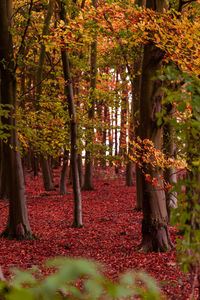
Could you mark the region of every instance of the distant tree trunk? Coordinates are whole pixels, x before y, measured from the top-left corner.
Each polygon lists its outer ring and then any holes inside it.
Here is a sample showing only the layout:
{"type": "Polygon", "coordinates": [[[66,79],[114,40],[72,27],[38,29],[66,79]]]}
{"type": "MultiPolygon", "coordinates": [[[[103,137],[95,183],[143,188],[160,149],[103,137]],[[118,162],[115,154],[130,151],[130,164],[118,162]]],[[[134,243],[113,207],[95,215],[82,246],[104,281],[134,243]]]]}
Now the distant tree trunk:
{"type": "Polygon", "coordinates": [[[131,161],[127,161],[129,162],[126,164],[126,186],[133,186],[133,169],[132,171],[133,165],[131,161]]]}
{"type": "Polygon", "coordinates": [[[78,154],[78,165],[79,175],[80,187],[84,186],[83,185],[83,168],[82,159],[82,155],[80,154],[78,154]]]}
{"type": "Polygon", "coordinates": [[[69,151],[67,150],[65,150],[63,156],[63,164],[60,177],[59,194],[61,195],[65,195],[67,194],[66,185],[67,173],[68,167],[69,151]]]}
{"type": "Polygon", "coordinates": [[[102,134],[102,144],[103,148],[101,152],[102,157],[101,158],[101,166],[104,170],[106,167],[106,143],[107,131],[106,126],[107,128],[107,111],[108,113],[107,107],[108,106],[104,105],[104,126],[102,134]]]}
{"type": "MultiPolygon", "coordinates": [[[[164,123],[164,135],[163,139],[164,143],[164,148],[165,154],[169,157],[176,158],[176,146],[174,142],[174,138],[175,134],[173,127],[170,123],[166,123],[165,125],[164,123]]],[[[170,209],[173,208],[177,208],[177,193],[175,192],[166,191],[166,199],[168,215],[169,219],[170,217],[170,209]]],[[[177,183],[177,180],[176,169],[172,169],[167,168],[169,169],[165,169],[164,176],[165,181],[170,184],[177,183]]],[[[171,103],[166,106],[167,115],[173,117],[174,113],[174,108],[172,104],[171,103]]]]}
{"type": "MultiPolygon", "coordinates": [[[[7,119],[3,118],[2,119],[3,124],[14,126],[14,127],[8,130],[9,135],[8,141],[5,147],[7,151],[7,168],[9,171],[8,189],[9,197],[9,215],[6,229],[3,231],[2,236],[10,238],[23,239],[28,239],[32,238],[32,234],[28,218],[26,202],[24,180],[21,157],[19,151],[18,138],[16,128],[17,124],[16,123],[15,114],[14,114],[7,119]]],[[[16,82],[14,69],[13,56],[12,37],[9,30],[11,18],[13,14],[12,11],[12,0],[2,0],[0,3],[0,60],[1,82],[1,100],[2,104],[7,104],[12,105],[13,109],[10,112],[15,113],[16,109],[16,82]]]]}
{"type": "Polygon", "coordinates": [[[112,111],[108,111],[109,125],[109,149],[110,161],[109,165],[111,168],[113,164],[111,159],[113,154],[113,130],[112,125],[113,127],[112,111]]]}
{"type": "MultiPolygon", "coordinates": [[[[45,54],[45,44],[41,42],[40,50],[38,66],[36,74],[36,100],[35,104],[36,110],[39,114],[41,108],[40,104],[40,100],[42,92],[42,78],[44,66],[45,54]]],[[[54,190],[53,181],[51,176],[51,172],[50,167],[48,161],[44,156],[42,153],[40,159],[43,177],[43,181],[44,189],[48,191],[53,190],[54,190]]],[[[55,0],[49,0],[49,2],[46,16],[45,17],[43,28],[42,35],[43,36],[47,35],[49,28],[50,21],[53,13],[53,8],[55,0]]]]}
{"type": "MultiPolygon", "coordinates": [[[[65,94],[67,99],[70,122],[71,136],[71,159],[72,181],[73,186],[74,204],[74,209],[73,222],[72,226],[77,228],[82,227],[82,211],[81,194],[79,176],[78,167],[77,136],[77,130],[76,115],[74,102],[73,89],[70,71],[68,53],[66,47],[62,47],[61,55],[63,66],[63,70],[65,82],[65,94]]],[[[60,8],[60,19],[66,22],[66,16],[64,4],[61,2],[59,2],[60,8]]]]}
{"type": "MultiPolygon", "coordinates": [[[[142,207],[143,211],[142,232],[142,238],[141,249],[145,251],[165,251],[172,248],[172,244],[169,236],[168,227],[168,216],[166,204],[166,199],[164,190],[162,188],[162,183],[160,177],[162,174],[158,168],[154,169],[151,167],[144,167],[142,175],[142,184],[143,200],[142,207]],[[145,174],[150,174],[151,178],[156,178],[161,187],[155,186],[145,180],[145,174]]],[[[160,81],[151,79],[157,75],[157,71],[161,69],[161,62],[163,55],[162,51],[152,44],[148,44],[144,46],[144,56],[142,70],[141,99],[140,97],[140,131],[141,139],[148,139],[152,141],[157,149],[161,150],[162,146],[162,128],[157,125],[157,119],[155,114],[161,111],[161,106],[162,94],[160,81]]],[[[162,0],[151,0],[147,1],[147,8],[149,8],[161,12],[163,11],[164,1],[162,0]]]]}
{"type": "MultiPolygon", "coordinates": [[[[92,125],[92,121],[94,119],[94,115],[95,95],[96,84],[97,72],[97,33],[94,39],[94,40],[91,44],[90,65],[90,104],[91,106],[88,113],[88,117],[91,122],[88,123],[92,125]]],[[[93,162],[91,150],[86,149],[85,170],[85,176],[83,189],[86,190],[92,190],[94,189],[93,184],[93,173],[92,175],[93,162]]],[[[87,148],[87,144],[93,137],[94,133],[94,129],[90,127],[89,131],[90,133],[88,136],[88,142],[86,139],[86,146],[87,148]]],[[[97,0],[92,0],[92,3],[95,8],[97,8],[97,0]]]]}
{"type": "MultiPolygon", "coordinates": [[[[116,89],[116,101],[114,114],[115,126],[114,132],[115,134],[114,142],[115,148],[115,156],[119,155],[118,154],[118,127],[117,129],[118,123],[118,103],[117,98],[118,90],[118,86],[116,89]]],[[[118,85],[119,77],[118,79],[119,75],[117,70],[116,75],[116,86],[118,85]]],[[[119,171],[119,167],[117,166],[115,166],[115,173],[117,174],[119,171]]]]}
{"type": "MultiPolygon", "coordinates": [[[[130,142],[128,142],[128,153],[127,158],[128,162],[126,164],[126,186],[133,186],[133,173],[132,168],[133,170],[133,164],[131,160],[129,159],[129,155],[132,155],[132,148],[130,142]]],[[[134,125],[134,116],[133,118],[134,113],[134,109],[133,104],[134,100],[133,93],[133,84],[131,85],[132,89],[132,97],[131,102],[132,100],[131,107],[131,112],[129,113],[130,117],[129,116],[130,121],[130,125],[128,135],[129,141],[133,140],[135,138],[134,125]]]]}
{"type": "Polygon", "coordinates": [[[43,156],[41,156],[40,161],[41,167],[42,169],[43,183],[45,191],[48,191],[55,190],[54,186],[53,185],[52,175],[51,172],[48,159],[43,156]]]}
{"type": "Polygon", "coordinates": [[[31,157],[31,163],[34,177],[38,177],[38,173],[39,169],[38,159],[35,155],[33,151],[32,150],[31,157]]]}
{"type": "Polygon", "coordinates": [[[124,66],[122,66],[120,72],[120,74],[122,82],[122,88],[121,107],[121,122],[120,129],[119,148],[119,155],[123,157],[123,160],[126,154],[126,127],[127,119],[128,101],[128,86],[126,76],[127,78],[126,67],[124,66]]]}

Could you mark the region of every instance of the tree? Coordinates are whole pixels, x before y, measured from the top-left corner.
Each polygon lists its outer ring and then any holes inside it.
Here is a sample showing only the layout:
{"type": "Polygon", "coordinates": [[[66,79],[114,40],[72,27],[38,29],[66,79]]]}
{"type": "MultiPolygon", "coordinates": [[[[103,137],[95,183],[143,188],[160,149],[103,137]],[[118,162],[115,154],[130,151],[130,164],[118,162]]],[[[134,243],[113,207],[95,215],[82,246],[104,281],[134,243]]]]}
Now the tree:
{"type": "MultiPolygon", "coordinates": [[[[163,184],[160,178],[162,174],[158,167],[147,167],[143,169],[142,178],[142,190],[143,194],[142,198],[143,200],[142,207],[143,211],[142,232],[142,238],[141,249],[145,251],[155,250],[156,251],[164,251],[173,247],[169,236],[168,227],[168,218],[164,188],[162,189],[163,184]],[[145,179],[145,174],[150,174],[151,178],[155,178],[160,184],[161,188],[154,186],[145,179]]],[[[162,149],[162,127],[157,125],[157,120],[156,113],[161,112],[161,104],[162,98],[161,81],[152,79],[157,75],[157,71],[161,69],[161,63],[164,53],[153,44],[150,43],[144,46],[144,55],[142,69],[141,94],[140,101],[140,136],[142,140],[147,139],[151,140],[157,149],[162,149]]],[[[156,0],[148,0],[146,6],[161,13],[164,7],[164,0],[154,1],[156,0]]]]}
{"type": "MultiPolygon", "coordinates": [[[[36,105],[35,103],[37,115],[38,114],[39,114],[41,109],[40,104],[40,100],[42,92],[42,78],[44,65],[45,55],[45,46],[43,42],[41,42],[39,59],[38,66],[36,74],[36,105]]],[[[42,169],[44,187],[46,191],[53,190],[54,190],[53,181],[50,170],[50,168],[48,160],[43,154],[41,154],[40,161],[42,169]]],[[[44,22],[42,34],[42,38],[46,35],[47,35],[51,18],[53,13],[54,2],[56,2],[53,0],[49,0],[48,8],[46,16],[44,22]]]]}
{"type": "Polygon", "coordinates": [[[2,147],[5,147],[7,155],[3,159],[7,158],[7,166],[9,173],[9,179],[7,183],[9,196],[9,215],[6,228],[2,234],[5,237],[21,239],[29,239],[33,236],[30,227],[28,218],[25,193],[24,178],[21,159],[19,151],[16,117],[15,118],[16,106],[16,84],[14,60],[13,54],[12,37],[8,28],[11,26],[12,10],[12,0],[4,0],[0,2],[0,60],[1,82],[1,100],[3,105],[9,105],[12,114],[6,119],[2,118],[3,123],[9,126],[8,138],[7,143],[2,147]]]}
{"type": "MultiPolygon", "coordinates": [[[[94,117],[95,101],[95,91],[96,87],[97,71],[97,35],[95,32],[94,40],[91,44],[90,65],[90,94],[89,99],[90,101],[90,105],[88,113],[88,118],[90,122],[88,123],[93,127],[89,130],[89,134],[86,133],[86,137],[87,135],[88,137],[86,141],[86,148],[85,167],[85,171],[84,184],[83,189],[86,190],[92,190],[94,189],[93,184],[93,177],[92,179],[93,174],[92,170],[93,164],[92,154],[90,150],[87,149],[87,145],[90,139],[93,139],[94,134],[93,121],[94,117]]],[[[95,8],[97,8],[97,0],[92,0],[92,3],[95,8]]]]}
{"type": "MultiPolygon", "coordinates": [[[[70,121],[71,148],[71,164],[72,176],[72,180],[74,199],[74,213],[73,226],[78,228],[82,227],[82,211],[81,194],[79,177],[78,164],[77,138],[77,123],[75,107],[72,82],[69,61],[68,54],[66,46],[61,47],[61,55],[62,59],[63,69],[65,84],[65,93],[68,106],[69,117],[70,121]]],[[[66,22],[66,15],[65,8],[63,3],[59,1],[60,15],[60,19],[66,22]]]]}

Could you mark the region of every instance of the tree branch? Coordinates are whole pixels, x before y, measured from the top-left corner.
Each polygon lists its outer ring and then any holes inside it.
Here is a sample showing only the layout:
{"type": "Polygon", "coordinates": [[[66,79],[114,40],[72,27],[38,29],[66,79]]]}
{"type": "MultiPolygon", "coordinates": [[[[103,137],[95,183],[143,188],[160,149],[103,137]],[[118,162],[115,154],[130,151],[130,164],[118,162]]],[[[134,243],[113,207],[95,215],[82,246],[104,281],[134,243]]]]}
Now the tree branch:
{"type": "Polygon", "coordinates": [[[44,76],[40,82],[29,89],[25,92],[18,97],[20,98],[29,93],[38,86],[45,80],[55,67],[55,66],[59,64],[61,60],[61,57],[51,68],[47,73],[46,76],[44,76]]]}

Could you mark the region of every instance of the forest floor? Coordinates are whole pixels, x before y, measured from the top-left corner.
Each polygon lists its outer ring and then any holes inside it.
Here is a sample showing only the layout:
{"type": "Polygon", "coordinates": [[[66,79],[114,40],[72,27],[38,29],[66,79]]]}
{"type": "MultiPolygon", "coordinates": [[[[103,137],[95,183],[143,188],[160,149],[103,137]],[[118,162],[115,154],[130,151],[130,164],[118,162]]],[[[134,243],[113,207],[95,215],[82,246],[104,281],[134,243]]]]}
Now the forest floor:
{"type": "MultiPolygon", "coordinates": [[[[46,193],[43,189],[41,177],[35,179],[30,172],[26,174],[26,191],[30,224],[33,232],[39,239],[27,241],[21,241],[0,239],[0,264],[6,278],[10,277],[12,267],[19,267],[28,268],[34,265],[39,265],[41,272],[44,272],[42,265],[48,258],[58,256],[83,257],[92,259],[103,263],[106,267],[106,272],[110,278],[116,279],[120,273],[126,270],[144,270],[150,273],[159,282],[163,292],[167,297],[167,299],[189,299],[189,295],[191,290],[190,281],[190,277],[182,272],[176,262],[176,250],[165,253],[139,253],[137,250],[141,240],[141,231],[142,213],[134,210],[135,206],[135,196],[136,190],[135,186],[131,187],[125,187],[125,175],[121,169],[119,174],[115,175],[114,170],[112,170],[96,173],[94,183],[95,191],[82,191],[83,221],[84,227],[80,229],[75,229],[71,227],[73,218],[73,200],[72,187],[67,185],[68,193],[65,197],[58,194],[58,188],[54,191],[46,193]]],[[[0,200],[0,232],[5,228],[8,214],[8,207],[5,201],[0,200]]],[[[170,232],[173,243],[176,237],[176,229],[170,226],[170,232]]],[[[59,179],[59,170],[54,170],[55,179],[54,183],[58,185],[59,179]]]]}

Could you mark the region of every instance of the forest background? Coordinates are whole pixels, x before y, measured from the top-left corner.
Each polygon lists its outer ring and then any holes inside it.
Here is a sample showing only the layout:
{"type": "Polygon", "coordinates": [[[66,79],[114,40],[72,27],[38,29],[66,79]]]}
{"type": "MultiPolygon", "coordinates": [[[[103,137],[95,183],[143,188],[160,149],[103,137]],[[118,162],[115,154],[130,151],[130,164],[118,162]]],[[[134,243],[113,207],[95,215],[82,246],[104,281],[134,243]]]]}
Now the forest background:
{"type": "Polygon", "coordinates": [[[15,238],[21,240],[35,238],[29,223],[25,193],[24,170],[32,169],[36,177],[41,167],[45,191],[54,191],[52,168],[62,166],[58,190],[61,195],[66,195],[66,179],[69,161],[74,203],[72,227],[81,228],[84,224],[82,218],[82,199],[81,190],[90,191],[94,190],[94,168],[99,170],[114,166],[116,173],[122,168],[126,167],[126,186],[133,186],[133,165],[136,179],[136,209],[143,211],[142,228],[142,240],[139,248],[141,252],[164,252],[174,247],[170,237],[169,222],[172,214],[172,222],[177,225],[184,238],[179,240],[179,248],[180,260],[185,271],[190,271],[192,278],[192,296],[196,281],[199,277],[199,171],[200,165],[199,152],[200,68],[200,44],[199,1],[141,1],[36,1],[0,1],[0,23],[1,113],[0,134],[1,138],[0,181],[1,199],[9,199],[9,215],[7,224],[2,234],[2,238],[15,238]]]}

